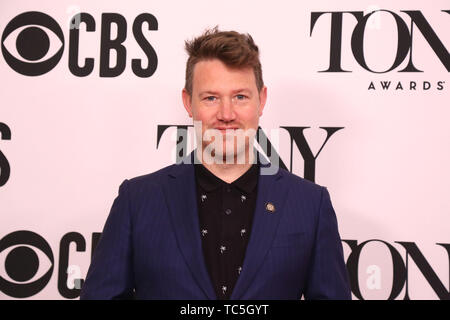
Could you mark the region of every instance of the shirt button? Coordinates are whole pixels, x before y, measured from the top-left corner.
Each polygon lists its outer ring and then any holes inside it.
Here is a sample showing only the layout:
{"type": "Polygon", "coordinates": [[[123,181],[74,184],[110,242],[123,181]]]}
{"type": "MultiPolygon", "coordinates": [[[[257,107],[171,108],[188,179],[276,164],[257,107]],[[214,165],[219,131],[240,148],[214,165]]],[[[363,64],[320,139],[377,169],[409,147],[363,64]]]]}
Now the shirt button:
{"type": "Polygon", "coordinates": [[[226,209],[225,212],[227,215],[230,215],[232,211],[231,209],[226,209]]]}
{"type": "Polygon", "coordinates": [[[227,192],[231,192],[231,189],[228,185],[226,189],[227,192]]]}

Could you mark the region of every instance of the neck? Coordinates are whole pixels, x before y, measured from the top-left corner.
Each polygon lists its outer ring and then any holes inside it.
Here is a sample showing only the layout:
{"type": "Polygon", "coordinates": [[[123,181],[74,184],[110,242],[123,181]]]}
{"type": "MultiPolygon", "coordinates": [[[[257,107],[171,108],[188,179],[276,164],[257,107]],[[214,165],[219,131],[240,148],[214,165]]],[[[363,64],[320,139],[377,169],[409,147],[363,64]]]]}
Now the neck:
{"type": "Polygon", "coordinates": [[[226,163],[225,159],[222,163],[217,163],[214,158],[209,155],[201,154],[201,148],[197,148],[197,158],[201,161],[202,165],[206,167],[209,171],[222,180],[228,183],[231,183],[236,180],[246,172],[251,166],[254,162],[255,156],[254,152],[249,152],[247,147],[245,150],[245,159],[244,163],[238,163],[237,159],[240,157],[236,156],[235,155],[233,163],[226,163]]]}

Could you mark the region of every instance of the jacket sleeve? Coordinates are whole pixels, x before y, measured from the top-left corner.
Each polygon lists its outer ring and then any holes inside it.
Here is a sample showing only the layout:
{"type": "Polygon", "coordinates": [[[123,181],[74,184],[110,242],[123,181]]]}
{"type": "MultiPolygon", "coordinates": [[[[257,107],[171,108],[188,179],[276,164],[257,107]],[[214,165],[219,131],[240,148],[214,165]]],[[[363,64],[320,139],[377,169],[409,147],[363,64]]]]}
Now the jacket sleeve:
{"type": "Polygon", "coordinates": [[[103,300],[110,299],[129,299],[133,297],[134,287],[132,261],[131,234],[131,224],[128,191],[127,193],[128,180],[125,180],[119,188],[119,193],[113,204],[106,222],[100,239],[95,251],[84,283],[81,289],[80,299],[99,299],[103,300]]]}
{"type": "Polygon", "coordinates": [[[344,300],[351,299],[351,293],[348,274],[344,261],[342,244],[338,230],[337,219],[327,189],[322,186],[322,192],[317,226],[315,243],[308,275],[306,288],[304,297],[308,300],[315,299],[327,299],[344,300]]]}

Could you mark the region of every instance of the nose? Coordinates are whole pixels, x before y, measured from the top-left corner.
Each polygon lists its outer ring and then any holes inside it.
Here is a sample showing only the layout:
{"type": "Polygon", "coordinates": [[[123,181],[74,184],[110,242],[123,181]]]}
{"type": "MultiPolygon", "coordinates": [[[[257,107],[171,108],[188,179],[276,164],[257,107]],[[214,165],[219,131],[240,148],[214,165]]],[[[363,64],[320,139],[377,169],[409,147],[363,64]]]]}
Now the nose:
{"type": "Polygon", "coordinates": [[[233,121],[236,117],[233,104],[231,100],[232,99],[223,99],[220,104],[218,114],[217,112],[217,117],[218,119],[226,122],[233,121]]]}

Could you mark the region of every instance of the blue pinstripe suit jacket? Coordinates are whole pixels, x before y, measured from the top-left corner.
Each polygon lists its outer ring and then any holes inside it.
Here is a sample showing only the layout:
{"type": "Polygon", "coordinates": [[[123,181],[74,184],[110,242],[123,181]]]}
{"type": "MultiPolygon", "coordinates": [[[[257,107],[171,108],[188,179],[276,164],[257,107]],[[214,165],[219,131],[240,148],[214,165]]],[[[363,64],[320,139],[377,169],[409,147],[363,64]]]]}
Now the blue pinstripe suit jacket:
{"type": "MultiPolygon", "coordinates": [[[[204,261],[197,207],[193,157],[192,153],[183,160],[188,163],[174,164],[153,173],[124,181],[119,188],[119,194],[113,204],[94,255],[81,291],[80,299],[113,299],[122,298],[153,299],[217,299],[204,261]]],[[[251,233],[241,272],[230,299],[300,299],[303,294],[305,299],[351,299],[351,294],[336,217],[327,189],[299,177],[283,169],[279,169],[275,175],[259,175],[256,205],[251,233]],[[275,205],[275,211],[271,212],[266,209],[267,201],[275,205]]]]}

